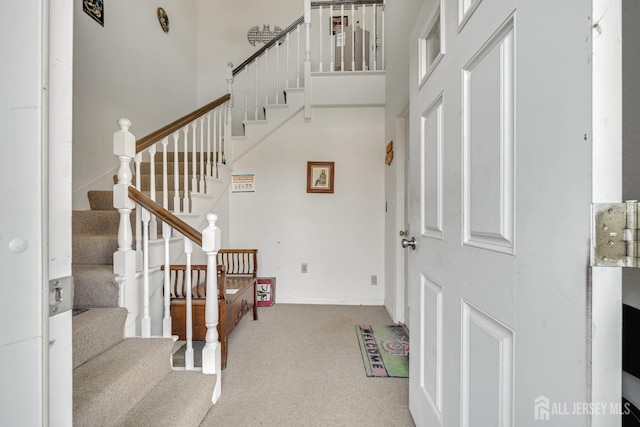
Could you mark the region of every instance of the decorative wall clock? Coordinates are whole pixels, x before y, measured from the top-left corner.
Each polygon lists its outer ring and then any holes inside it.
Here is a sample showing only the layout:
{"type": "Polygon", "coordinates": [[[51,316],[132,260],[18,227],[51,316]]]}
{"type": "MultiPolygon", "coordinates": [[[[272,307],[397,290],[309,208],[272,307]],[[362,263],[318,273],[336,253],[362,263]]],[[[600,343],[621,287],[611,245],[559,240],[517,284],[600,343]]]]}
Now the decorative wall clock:
{"type": "Polygon", "coordinates": [[[160,25],[164,32],[167,33],[169,32],[169,19],[167,14],[165,10],[161,7],[160,6],[157,10],[157,14],[160,25]]]}

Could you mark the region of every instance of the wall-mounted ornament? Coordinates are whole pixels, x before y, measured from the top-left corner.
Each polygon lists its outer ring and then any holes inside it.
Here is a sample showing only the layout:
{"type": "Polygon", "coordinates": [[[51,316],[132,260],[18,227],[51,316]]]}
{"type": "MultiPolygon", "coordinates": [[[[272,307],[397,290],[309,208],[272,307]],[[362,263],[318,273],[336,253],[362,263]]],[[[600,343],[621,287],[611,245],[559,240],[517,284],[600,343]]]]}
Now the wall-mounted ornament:
{"type": "Polygon", "coordinates": [[[279,26],[274,26],[274,29],[272,31],[269,24],[264,24],[261,31],[257,25],[250,28],[247,33],[247,37],[249,42],[252,46],[256,46],[257,43],[262,43],[266,44],[273,38],[283,31],[279,26]]]}
{"type": "Polygon", "coordinates": [[[83,11],[86,13],[97,22],[104,27],[104,15],[103,0],[83,0],[83,11]]]}
{"type": "Polygon", "coordinates": [[[160,25],[162,29],[165,33],[169,33],[169,19],[167,14],[165,10],[161,7],[160,6],[157,10],[157,14],[160,25]]]}
{"type": "Polygon", "coordinates": [[[393,141],[389,141],[391,142],[386,146],[386,151],[385,162],[387,165],[391,165],[394,156],[393,145],[393,141]]]}

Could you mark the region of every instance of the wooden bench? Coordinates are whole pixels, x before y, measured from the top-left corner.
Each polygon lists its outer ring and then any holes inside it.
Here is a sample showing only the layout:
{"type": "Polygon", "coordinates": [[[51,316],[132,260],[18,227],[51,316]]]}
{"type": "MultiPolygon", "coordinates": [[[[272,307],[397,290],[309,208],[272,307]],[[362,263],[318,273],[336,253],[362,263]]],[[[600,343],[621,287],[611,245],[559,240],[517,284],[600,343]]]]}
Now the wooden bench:
{"type": "MultiPolygon", "coordinates": [[[[257,309],[257,249],[221,249],[218,254],[217,261],[217,280],[219,311],[218,333],[221,344],[222,362],[222,369],[226,367],[228,348],[228,337],[247,312],[252,311],[254,320],[258,320],[257,309]]],[[[182,265],[170,265],[170,282],[171,301],[170,305],[172,321],[172,334],[178,336],[182,340],[186,340],[186,282],[185,278],[186,266],[182,265]]],[[[205,323],[206,274],[206,265],[192,265],[192,318],[193,332],[192,339],[196,341],[204,341],[207,329],[205,323]]]]}

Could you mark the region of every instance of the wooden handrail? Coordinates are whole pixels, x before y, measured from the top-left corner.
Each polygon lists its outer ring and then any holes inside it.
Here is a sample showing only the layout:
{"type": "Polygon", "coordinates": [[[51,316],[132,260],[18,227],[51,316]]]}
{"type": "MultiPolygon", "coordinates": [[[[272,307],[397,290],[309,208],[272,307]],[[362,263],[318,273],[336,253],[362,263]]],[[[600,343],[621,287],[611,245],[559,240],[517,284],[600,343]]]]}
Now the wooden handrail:
{"type": "MultiPolygon", "coordinates": [[[[302,16],[295,21],[268,42],[261,48],[235,68],[233,70],[233,76],[239,73],[257,58],[261,56],[263,53],[285,37],[289,32],[293,31],[296,27],[304,22],[304,16],[302,16]]],[[[333,5],[334,7],[354,5],[379,4],[383,4],[385,0],[349,0],[345,1],[341,1],[338,3],[330,1],[317,1],[311,2],[311,8],[317,8],[323,6],[329,6],[333,5]]]]}
{"type": "Polygon", "coordinates": [[[196,119],[202,116],[208,112],[230,100],[231,96],[230,94],[226,94],[221,97],[211,102],[165,126],[138,140],[136,144],[136,153],[140,152],[175,132],[196,119]]]}
{"type": "Polygon", "coordinates": [[[237,67],[233,69],[233,74],[234,76],[240,72],[248,65],[261,55],[278,41],[283,39],[288,33],[292,31],[300,24],[304,22],[304,16],[302,16],[299,18],[273,38],[257,51],[237,67]]]}
{"type": "Polygon", "coordinates": [[[129,186],[128,190],[128,194],[130,198],[153,214],[159,219],[166,223],[200,246],[202,246],[202,234],[172,213],[132,186],[129,186]]]}

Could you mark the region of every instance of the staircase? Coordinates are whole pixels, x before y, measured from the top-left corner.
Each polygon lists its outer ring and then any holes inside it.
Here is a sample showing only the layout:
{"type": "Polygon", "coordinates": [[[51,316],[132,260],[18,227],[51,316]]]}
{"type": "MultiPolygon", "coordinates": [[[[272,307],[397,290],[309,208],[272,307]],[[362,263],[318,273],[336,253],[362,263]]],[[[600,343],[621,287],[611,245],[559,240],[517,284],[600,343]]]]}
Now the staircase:
{"type": "MultiPolygon", "coordinates": [[[[172,364],[173,338],[123,338],[127,310],[119,307],[119,287],[113,271],[113,254],[118,249],[117,238],[120,215],[113,207],[113,191],[89,191],[90,211],[73,211],[73,273],[75,285],[73,328],[73,409],[75,426],[178,426],[198,426],[210,408],[216,379],[216,375],[204,375],[198,371],[173,370],[172,364]]],[[[148,190],[149,163],[141,165],[143,190],[148,190]]],[[[169,195],[170,210],[173,208],[173,194],[169,195]]]]}
{"type": "MultiPolygon", "coordinates": [[[[202,231],[201,242],[210,261],[219,247],[219,233],[213,220],[202,230],[206,214],[211,212],[231,185],[231,169],[221,159],[226,159],[230,166],[303,110],[306,121],[311,119],[311,106],[328,107],[338,105],[384,105],[384,73],[376,73],[378,61],[374,55],[369,70],[363,73],[333,73],[334,51],[331,52],[329,73],[323,72],[321,56],[319,72],[312,76],[309,39],[311,16],[305,6],[305,17],[298,20],[236,69],[228,63],[228,94],[137,141],[128,131],[131,124],[128,120],[119,121],[120,130],[114,133],[114,153],[120,160],[119,178],[114,177],[116,192],[110,191],[92,191],[88,192],[90,211],[73,211],[73,273],[75,285],[74,307],[79,313],[73,316],[74,426],[198,426],[220,393],[219,362],[219,352],[215,338],[208,338],[206,360],[203,352],[203,372],[179,370],[172,368],[173,338],[123,338],[134,335],[158,335],[168,318],[151,320],[151,326],[141,326],[142,312],[150,307],[149,294],[159,296],[162,292],[156,275],[153,289],[143,296],[141,280],[148,289],[149,268],[142,273],[140,251],[135,255],[127,241],[118,252],[118,234],[124,242],[132,235],[126,226],[119,232],[121,217],[114,204],[127,212],[133,200],[162,216],[161,212],[130,191],[130,184],[149,196],[154,181],[156,201],[172,212],[190,227],[202,231]],[[267,79],[270,67],[276,76],[281,65],[287,78],[267,79]],[[154,163],[139,163],[139,178],[128,173],[141,158],[154,163]],[[300,31],[303,25],[307,34],[306,48],[300,44],[300,31]],[[207,150],[213,162],[205,167],[200,159],[207,150]],[[191,163],[185,178],[182,162],[185,158],[191,163]],[[268,62],[268,49],[275,49],[275,61],[268,62]],[[258,87],[258,73],[265,76],[263,89],[258,87]],[[297,54],[299,64],[289,64],[289,57],[294,58],[297,54]],[[255,87],[249,83],[248,74],[255,76],[255,87]],[[305,63],[300,62],[300,53],[306,49],[305,63]],[[233,92],[238,105],[234,108],[230,99],[233,92]],[[120,277],[114,274],[114,252],[117,270],[120,277]],[[297,47],[292,36],[295,30],[297,35],[297,47]],[[174,157],[180,166],[174,170],[174,157]],[[194,171],[193,152],[197,154],[194,171]],[[288,65],[293,65],[291,79],[288,65]],[[181,176],[174,182],[174,173],[181,176]]],[[[156,240],[155,229],[147,243],[151,269],[164,264],[162,232],[159,220],[156,240]]],[[[193,240],[169,236],[174,247],[164,240],[164,249],[171,254],[172,264],[178,255],[172,251],[181,245],[188,258],[193,240]]],[[[363,20],[366,13],[374,23],[382,0],[371,0],[371,6],[359,9],[363,20]]],[[[320,6],[320,18],[324,9],[333,15],[333,5],[320,6]]],[[[130,217],[135,237],[136,216],[134,210],[130,217]]],[[[351,4],[351,18],[355,19],[355,8],[351,4]]],[[[345,15],[344,5],[339,8],[341,17],[345,15]]],[[[132,245],[147,248],[137,240],[132,245]]],[[[217,304],[215,308],[211,318],[217,318],[217,304]]]]}

